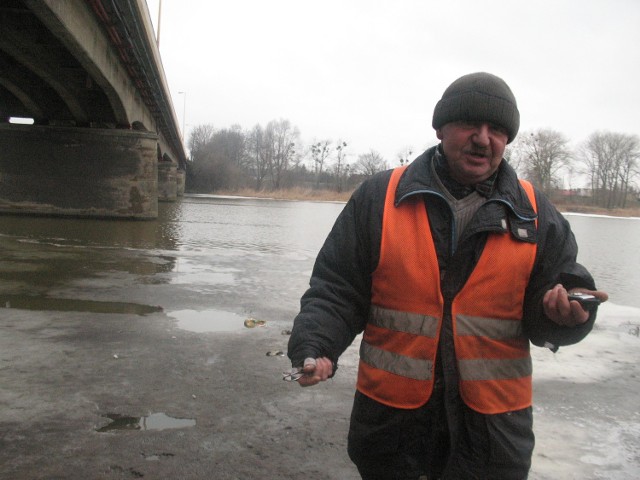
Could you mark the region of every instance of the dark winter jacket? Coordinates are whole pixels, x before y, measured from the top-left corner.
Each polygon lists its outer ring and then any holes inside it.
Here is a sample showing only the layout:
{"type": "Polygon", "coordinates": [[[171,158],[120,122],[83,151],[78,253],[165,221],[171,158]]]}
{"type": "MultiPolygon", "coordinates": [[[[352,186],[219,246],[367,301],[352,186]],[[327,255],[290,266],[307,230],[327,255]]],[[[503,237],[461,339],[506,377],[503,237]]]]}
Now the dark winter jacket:
{"type": "MultiPolygon", "coordinates": [[[[553,348],[578,342],[589,333],[595,320],[595,311],[585,324],[573,327],[560,326],[547,318],[542,310],[542,299],[546,291],[561,282],[567,289],[578,287],[595,289],[594,281],[586,269],[576,262],[577,246],[568,222],[540,192],[536,191],[537,217],[514,171],[504,160],[500,165],[493,192],[469,223],[460,239],[453,238],[456,231],[451,210],[441,193],[430,166],[437,147],[433,147],[422,154],[407,168],[396,190],[396,205],[411,196],[421,195],[425,201],[440,266],[445,307],[445,322],[450,320],[451,301],[464,284],[479,257],[489,233],[510,231],[513,236],[523,241],[537,242],[537,255],[525,297],[523,325],[525,333],[533,344],[553,348]]],[[[301,309],[294,322],[294,327],[289,343],[288,354],[294,365],[302,364],[303,358],[328,356],[336,365],[339,357],[365,327],[370,307],[371,275],[378,265],[385,194],[391,173],[389,169],[364,182],[353,195],[336,221],[317,258],[308,289],[301,299],[301,309]]]]}

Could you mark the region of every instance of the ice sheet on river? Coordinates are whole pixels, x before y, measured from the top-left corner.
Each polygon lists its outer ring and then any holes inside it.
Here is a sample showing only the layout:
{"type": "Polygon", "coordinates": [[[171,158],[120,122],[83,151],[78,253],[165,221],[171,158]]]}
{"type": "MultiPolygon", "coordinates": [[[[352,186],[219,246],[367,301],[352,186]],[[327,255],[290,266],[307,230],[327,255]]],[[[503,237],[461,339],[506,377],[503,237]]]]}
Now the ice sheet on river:
{"type": "Polygon", "coordinates": [[[640,478],[640,331],[640,309],[606,303],[601,306],[594,329],[586,339],[576,345],[560,348],[556,355],[545,349],[533,348],[534,370],[534,428],[537,440],[530,480],[575,479],[631,480],[640,478]]]}

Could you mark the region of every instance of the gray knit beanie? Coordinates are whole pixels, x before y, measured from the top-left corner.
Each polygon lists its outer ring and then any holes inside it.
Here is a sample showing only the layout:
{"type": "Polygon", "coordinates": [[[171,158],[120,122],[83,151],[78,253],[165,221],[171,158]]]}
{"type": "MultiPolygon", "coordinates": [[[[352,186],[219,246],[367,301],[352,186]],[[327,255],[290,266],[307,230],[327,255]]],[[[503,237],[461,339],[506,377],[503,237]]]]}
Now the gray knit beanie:
{"type": "Polygon", "coordinates": [[[463,76],[454,81],[445,91],[441,99],[436,105],[433,116],[432,125],[434,129],[438,129],[447,123],[460,120],[492,122],[505,128],[508,132],[508,144],[515,139],[519,129],[519,113],[515,97],[506,82],[497,76],[483,72],[479,72],[463,76]]]}

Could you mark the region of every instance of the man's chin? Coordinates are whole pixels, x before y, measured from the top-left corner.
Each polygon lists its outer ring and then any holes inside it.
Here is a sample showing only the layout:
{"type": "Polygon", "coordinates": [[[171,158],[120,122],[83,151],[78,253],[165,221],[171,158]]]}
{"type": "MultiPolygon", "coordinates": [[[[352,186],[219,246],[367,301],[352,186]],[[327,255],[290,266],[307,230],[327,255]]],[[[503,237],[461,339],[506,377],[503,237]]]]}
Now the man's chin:
{"type": "Polygon", "coordinates": [[[456,172],[453,176],[454,179],[461,184],[466,185],[474,185],[482,182],[491,176],[491,172],[486,169],[467,169],[464,171],[456,172]]]}

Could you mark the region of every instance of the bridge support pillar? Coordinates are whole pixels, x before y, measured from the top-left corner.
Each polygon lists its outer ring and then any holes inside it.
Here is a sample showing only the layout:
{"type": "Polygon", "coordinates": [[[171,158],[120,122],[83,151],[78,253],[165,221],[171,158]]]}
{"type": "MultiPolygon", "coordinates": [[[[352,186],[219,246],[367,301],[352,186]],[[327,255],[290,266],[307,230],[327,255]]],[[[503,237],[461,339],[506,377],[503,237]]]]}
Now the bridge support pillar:
{"type": "Polygon", "coordinates": [[[5,213],[90,217],[108,217],[142,219],[158,218],[158,188],[157,135],[153,133],[123,130],[107,130],[8,124],[0,125],[0,212],[5,213]]]}
{"type": "Polygon", "coordinates": [[[180,196],[184,196],[185,191],[186,179],[186,174],[185,170],[178,170],[177,173],[177,195],[180,196]]]}
{"type": "Polygon", "coordinates": [[[162,161],[158,163],[158,200],[171,202],[177,200],[177,166],[170,162],[162,161]]]}

